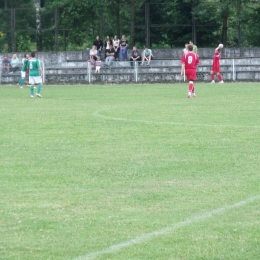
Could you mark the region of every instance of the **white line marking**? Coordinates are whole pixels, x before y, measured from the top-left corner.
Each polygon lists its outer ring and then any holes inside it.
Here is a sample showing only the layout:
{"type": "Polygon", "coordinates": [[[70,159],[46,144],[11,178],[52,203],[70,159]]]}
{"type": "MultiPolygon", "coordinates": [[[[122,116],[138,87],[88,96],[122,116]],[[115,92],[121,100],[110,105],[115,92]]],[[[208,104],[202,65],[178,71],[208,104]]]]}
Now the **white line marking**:
{"type": "Polygon", "coordinates": [[[98,110],[93,113],[93,116],[109,120],[118,121],[132,122],[148,124],[167,125],[177,125],[194,126],[213,127],[228,127],[247,128],[260,128],[260,126],[259,125],[251,126],[247,125],[247,126],[240,125],[242,126],[235,125],[223,124],[219,125],[207,124],[191,123],[173,122],[163,122],[145,120],[131,119],[116,117],[106,116],[101,114],[101,112],[109,110],[109,108],[104,108],[99,110],[98,110]]]}
{"type": "Polygon", "coordinates": [[[95,252],[86,254],[86,255],[75,258],[74,260],[91,260],[99,256],[110,253],[113,253],[122,249],[128,247],[146,242],[155,238],[159,236],[162,236],[172,232],[173,231],[181,227],[185,226],[202,221],[206,219],[223,213],[228,210],[241,207],[249,203],[251,203],[255,201],[260,199],[260,193],[259,195],[245,199],[245,200],[238,202],[234,204],[225,206],[208,212],[201,215],[198,215],[180,222],[173,224],[169,226],[156,231],[150,233],[144,234],[128,241],[123,242],[115,245],[113,245],[105,249],[95,252]]]}

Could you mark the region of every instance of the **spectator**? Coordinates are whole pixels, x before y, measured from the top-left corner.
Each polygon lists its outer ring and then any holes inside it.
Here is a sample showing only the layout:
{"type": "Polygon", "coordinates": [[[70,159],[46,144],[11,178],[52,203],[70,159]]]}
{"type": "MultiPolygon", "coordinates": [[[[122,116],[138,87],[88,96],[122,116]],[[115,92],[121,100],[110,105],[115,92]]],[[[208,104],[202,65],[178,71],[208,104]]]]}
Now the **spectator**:
{"type": "Polygon", "coordinates": [[[148,46],[145,46],[145,48],[142,54],[142,66],[146,60],[147,61],[146,65],[148,66],[153,57],[151,49],[148,48],[148,46]]]}
{"type": "Polygon", "coordinates": [[[103,44],[102,40],[100,40],[99,36],[96,36],[96,38],[93,44],[94,45],[96,46],[97,52],[97,56],[101,56],[101,53],[103,48],[103,44]]]}
{"type": "Polygon", "coordinates": [[[107,66],[111,66],[112,61],[115,59],[115,51],[112,44],[111,45],[110,43],[109,48],[110,49],[106,50],[106,56],[105,63],[107,66]]]}
{"type": "Polygon", "coordinates": [[[126,39],[125,35],[122,35],[122,38],[120,42],[120,58],[121,60],[125,60],[127,59],[127,55],[128,41],[126,39]]]}
{"type": "Polygon", "coordinates": [[[98,54],[97,56],[98,53],[95,45],[93,45],[91,50],[90,50],[89,54],[90,58],[92,55],[94,59],[97,60],[97,58],[98,54]]]}
{"type": "Polygon", "coordinates": [[[2,74],[4,74],[9,73],[10,65],[10,60],[9,62],[8,57],[4,56],[4,58],[2,62],[2,74]]]}
{"type": "Polygon", "coordinates": [[[102,63],[99,56],[98,58],[97,56],[96,67],[96,73],[100,73],[100,70],[102,63]]]}
{"type": "Polygon", "coordinates": [[[112,43],[112,42],[109,36],[106,36],[105,43],[105,59],[106,57],[106,53],[108,49],[109,51],[109,47],[112,43]]]}
{"type": "Polygon", "coordinates": [[[138,61],[138,64],[142,63],[141,62],[141,55],[139,51],[138,51],[136,46],[134,46],[133,49],[131,56],[130,61],[131,66],[133,66],[134,62],[137,61],[138,61]]]}
{"type": "Polygon", "coordinates": [[[11,74],[17,71],[18,69],[19,71],[19,65],[20,61],[16,54],[13,54],[13,56],[10,63],[11,65],[9,74],[11,74]]]}
{"type": "Polygon", "coordinates": [[[196,45],[192,43],[194,42],[190,41],[189,44],[193,46],[193,53],[197,54],[198,53],[198,49],[196,45]]]}
{"type": "Polygon", "coordinates": [[[87,61],[91,64],[88,65],[90,65],[90,69],[94,69],[96,65],[96,59],[95,61],[94,56],[90,56],[90,59],[87,61]]]}
{"type": "Polygon", "coordinates": [[[117,35],[115,35],[113,41],[113,47],[115,51],[115,60],[119,60],[120,45],[120,40],[119,40],[117,35]]]}

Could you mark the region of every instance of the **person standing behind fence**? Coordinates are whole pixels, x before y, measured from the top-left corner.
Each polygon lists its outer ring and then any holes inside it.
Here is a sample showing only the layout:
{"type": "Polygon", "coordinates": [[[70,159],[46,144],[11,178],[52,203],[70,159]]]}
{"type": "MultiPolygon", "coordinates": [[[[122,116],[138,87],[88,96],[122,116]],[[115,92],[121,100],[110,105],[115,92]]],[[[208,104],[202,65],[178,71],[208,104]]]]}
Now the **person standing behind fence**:
{"type": "Polygon", "coordinates": [[[181,59],[182,66],[181,69],[181,76],[184,76],[184,71],[189,82],[188,89],[188,98],[195,97],[196,97],[194,83],[196,80],[196,69],[200,62],[198,55],[193,52],[193,47],[190,43],[188,46],[188,53],[183,55],[181,59]]]}
{"type": "Polygon", "coordinates": [[[105,43],[105,59],[106,57],[106,53],[109,48],[109,47],[112,43],[112,42],[109,36],[106,36],[105,43]]]}
{"type": "Polygon", "coordinates": [[[115,49],[114,51],[113,46],[111,43],[108,50],[106,50],[106,54],[105,65],[110,66],[111,66],[111,65],[115,58],[114,59],[115,53],[115,49]]]}
{"type": "Polygon", "coordinates": [[[27,63],[27,67],[29,70],[29,82],[30,88],[31,98],[34,98],[34,86],[37,85],[38,85],[36,96],[40,98],[42,97],[40,93],[41,93],[42,87],[42,70],[40,62],[36,57],[35,51],[31,53],[31,58],[27,63]]]}
{"type": "Polygon", "coordinates": [[[198,49],[196,45],[191,41],[189,41],[189,44],[193,46],[193,52],[197,54],[198,54],[198,49]]]}
{"type": "Polygon", "coordinates": [[[99,36],[96,36],[96,38],[93,44],[94,45],[96,46],[97,52],[97,56],[100,56],[101,58],[101,54],[103,47],[103,43],[101,39],[100,40],[99,36]]]}
{"type": "Polygon", "coordinates": [[[120,60],[127,60],[127,55],[128,41],[126,39],[125,35],[122,35],[122,38],[120,42],[120,60]]]}
{"type": "Polygon", "coordinates": [[[120,40],[119,40],[117,35],[115,35],[113,41],[113,47],[115,51],[115,60],[119,60],[120,43],[120,40]]]}
{"type": "Polygon", "coordinates": [[[216,73],[219,80],[219,83],[224,83],[222,76],[220,73],[220,57],[221,59],[220,49],[224,47],[223,46],[221,43],[215,50],[215,53],[213,57],[212,67],[210,72],[211,80],[212,80],[211,83],[215,83],[215,80],[214,73],[216,73]]]}
{"type": "Polygon", "coordinates": [[[21,71],[21,77],[16,85],[20,88],[23,88],[23,85],[26,74],[28,59],[29,59],[29,55],[27,54],[25,54],[23,59],[22,60],[22,65],[23,63],[21,71]]]}

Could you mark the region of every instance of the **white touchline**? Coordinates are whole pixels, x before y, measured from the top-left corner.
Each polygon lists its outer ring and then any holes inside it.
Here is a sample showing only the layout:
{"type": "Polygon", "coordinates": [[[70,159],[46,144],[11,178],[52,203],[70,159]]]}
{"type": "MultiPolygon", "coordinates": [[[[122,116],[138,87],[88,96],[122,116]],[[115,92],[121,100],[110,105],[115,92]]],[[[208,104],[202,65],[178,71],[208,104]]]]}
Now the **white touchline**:
{"type": "Polygon", "coordinates": [[[131,119],[116,117],[106,116],[101,114],[101,112],[109,110],[109,108],[104,108],[94,112],[93,115],[97,117],[109,120],[119,121],[130,122],[142,123],[147,124],[168,125],[178,125],[193,126],[212,127],[229,127],[248,128],[259,128],[260,126],[258,125],[253,126],[247,125],[246,126],[240,125],[242,126],[237,125],[221,124],[219,125],[194,123],[173,122],[165,122],[153,121],[145,120],[131,119]]]}
{"type": "Polygon", "coordinates": [[[105,249],[95,252],[86,254],[83,256],[78,257],[73,260],[91,260],[97,257],[98,256],[103,255],[109,253],[113,253],[122,249],[128,247],[146,242],[159,236],[162,236],[172,232],[173,231],[183,226],[185,226],[201,221],[219,214],[221,214],[228,210],[241,207],[247,204],[255,201],[260,199],[260,193],[259,195],[245,199],[245,200],[237,202],[237,203],[219,208],[213,210],[200,215],[198,215],[180,222],[170,225],[166,227],[153,232],[141,235],[133,239],[117,244],[111,246],[105,249]]]}

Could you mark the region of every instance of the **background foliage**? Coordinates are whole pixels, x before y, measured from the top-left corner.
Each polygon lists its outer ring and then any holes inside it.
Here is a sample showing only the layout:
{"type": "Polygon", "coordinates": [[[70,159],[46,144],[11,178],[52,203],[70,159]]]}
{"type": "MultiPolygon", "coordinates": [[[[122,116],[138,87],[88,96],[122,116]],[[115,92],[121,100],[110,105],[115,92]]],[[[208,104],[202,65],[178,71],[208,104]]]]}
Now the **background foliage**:
{"type": "Polygon", "coordinates": [[[92,46],[95,36],[100,35],[103,40],[106,35],[112,36],[125,34],[131,46],[135,44],[142,47],[147,41],[146,32],[147,18],[144,10],[149,6],[150,44],[152,48],[165,48],[182,47],[187,41],[192,40],[201,47],[208,47],[215,46],[217,42],[222,42],[229,47],[251,47],[259,45],[260,35],[259,27],[260,19],[260,2],[255,0],[244,1],[240,0],[152,0],[148,1],[142,0],[102,0],[98,1],[87,0],[5,0],[0,3],[0,51],[24,51],[35,49],[41,51],[64,50],[83,50],[92,46]],[[36,34],[36,10],[35,5],[38,1],[41,7],[39,11],[41,28],[40,35],[36,34]]]}

